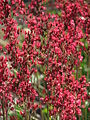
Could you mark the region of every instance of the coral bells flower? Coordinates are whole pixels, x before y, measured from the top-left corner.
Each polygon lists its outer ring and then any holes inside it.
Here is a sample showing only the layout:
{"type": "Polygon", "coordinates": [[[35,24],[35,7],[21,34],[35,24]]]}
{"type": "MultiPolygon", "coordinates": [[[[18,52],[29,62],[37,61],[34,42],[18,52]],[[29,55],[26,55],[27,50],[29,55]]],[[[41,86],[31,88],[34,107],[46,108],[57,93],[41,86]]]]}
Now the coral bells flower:
{"type": "MultiPolygon", "coordinates": [[[[89,11],[86,3],[82,0],[55,0],[55,10],[61,12],[54,14],[48,13],[47,7],[44,6],[46,0],[31,0],[28,5],[24,3],[23,0],[0,0],[0,23],[4,35],[2,39],[8,41],[8,45],[7,43],[3,48],[0,44],[0,105],[0,116],[3,116],[3,120],[7,117],[7,113],[8,109],[14,112],[15,108],[17,105],[23,109],[20,113],[22,117],[26,117],[30,110],[35,111],[41,106],[45,105],[48,106],[48,111],[50,116],[59,115],[61,120],[76,120],[76,115],[81,116],[81,108],[87,98],[87,88],[89,85],[87,84],[85,76],[78,77],[78,75],[74,76],[75,72],[73,73],[75,67],[78,74],[78,68],[83,59],[82,50],[86,50],[83,42],[80,41],[83,39],[89,41],[89,11]],[[25,26],[28,30],[28,31],[21,29],[25,26]],[[19,37],[23,34],[23,40],[19,37]],[[21,24],[23,27],[19,28],[21,24]]],[[[14,119],[13,115],[10,119],[14,119]]],[[[48,5],[52,2],[47,2],[48,5]]]]}

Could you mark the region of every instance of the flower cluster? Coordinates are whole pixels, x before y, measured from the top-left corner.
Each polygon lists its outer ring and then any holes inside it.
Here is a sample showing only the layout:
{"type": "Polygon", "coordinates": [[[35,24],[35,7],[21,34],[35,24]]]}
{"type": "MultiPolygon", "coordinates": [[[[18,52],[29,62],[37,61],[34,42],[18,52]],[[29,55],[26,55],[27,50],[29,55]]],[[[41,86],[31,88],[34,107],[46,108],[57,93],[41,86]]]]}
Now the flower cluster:
{"type": "MultiPolygon", "coordinates": [[[[50,115],[55,115],[59,113],[61,120],[76,120],[76,114],[80,116],[81,114],[81,108],[83,104],[87,98],[87,88],[86,90],[87,85],[85,76],[81,76],[79,79],[77,72],[75,73],[74,68],[78,68],[84,57],[81,54],[82,50],[86,50],[84,44],[80,39],[86,39],[89,43],[89,26],[90,22],[89,15],[89,11],[86,3],[82,0],[56,0],[55,2],[56,10],[61,11],[61,15],[47,13],[47,10],[45,6],[43,6],[43,0],[33,0],[27,5],[21,0],[0,0],[0,22],[1,26],[3,26],[2,30],[4,33],[3,39],[8,41],[8,44],[3,49],[0,45],[0,53],[2,53],[2,56],[0,56],[0,111],[0,115],[4,117],[7,116],[8,109],[13,110],[15,105],[23,106],[24,113],[20,112],[21,115],[24,116],[26,111],[31,109],[35,110],[38,106],[35,101],[35,100],[38,95],[40,99],[40,103],[48,105],[50,115]],[[32,80],[32,75],[36,75],[40,70],[42,68],[44,69],[40,73],[44,75],[43,93],[46,95],[41,97],[34,87],[32,80]],[[22,21],[28,29],[28,31],[24,31],[23,29],[18,28],[18,24],[22,21]],[[21,44],[20,38],[19,40],[21,34],[24,34],[24,40],[21,44]],[[75,79],[75,74],[77,75],[75,79]]],[[[37,88],[39,89],[39,84],[37,88]]]]}

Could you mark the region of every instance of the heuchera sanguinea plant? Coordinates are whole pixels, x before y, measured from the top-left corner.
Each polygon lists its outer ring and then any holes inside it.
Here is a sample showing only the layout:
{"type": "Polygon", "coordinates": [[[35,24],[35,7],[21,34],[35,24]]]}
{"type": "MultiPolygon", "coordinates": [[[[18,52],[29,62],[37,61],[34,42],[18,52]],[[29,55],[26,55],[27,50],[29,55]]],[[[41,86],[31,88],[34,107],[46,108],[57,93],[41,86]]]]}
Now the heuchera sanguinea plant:
{"type": "MultiPolygon", "coordinates": [[[[4,47],[0,46],[0,105],[0,116],[3,116],[3,120],[8,119],[8,111],[14,111],[16,105],[23,106],[23,111],[19,112],[24,118],[27,114],[26,111],[35,110],[39,107],[40,104],[47,104],[49,111],[49,115],[53,116],[57,114],[60,116],[60,120],[76,120],[76,115],[81,116],[81,108],[87,98],[87,85],[85,76],[81,76],[81,78],[78,78],[78,72],[75,73],[74,68],[78,68],[84,57],[81,55],[81,51],[86,49],[83,42],[80,42],[82,38],[86,39],[89,44],[89,37],[90,27],[89,29],[90,21],[89,10],[87,4],[84,0],[55,0],[54,4],[56,8],[54,9],[61,11],[61,15],[55,14],[51,14],[47,12],[47,8],[42,4],[46,1],[42,0],[31,0],[27,6],[23,0],[0,0],[0,23],[2,27],[4,34],[3,40],[8,40],[8,44],[4,47]],[[38,74],[39,68],[44,68],[42,73],[44,77],[44,83],[43,87],[44,87],[43,91],[44,97],[39,95],[39,93],[34,87],[32,83],[32,75],[38,74]],[[22,29],[18,28],[18,25],[21,20],[28,29],[28,32],[22,29]],[[20,42],[20,34],[24,34],[24,40],[21,47],[19,46],[20,42]],[[35,101],[36,97],[40,97],[40,102],[38,105],[35,101]]],[[[39,85],[38,88],[39,90],[39,85]]]]}

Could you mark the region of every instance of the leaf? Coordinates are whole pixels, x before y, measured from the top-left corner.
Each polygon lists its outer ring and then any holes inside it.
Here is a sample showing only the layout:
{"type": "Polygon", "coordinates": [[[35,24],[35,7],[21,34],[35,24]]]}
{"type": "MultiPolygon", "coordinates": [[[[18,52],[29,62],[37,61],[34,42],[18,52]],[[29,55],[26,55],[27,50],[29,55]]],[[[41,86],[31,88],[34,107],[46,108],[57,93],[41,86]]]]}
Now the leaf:
{"type": "Polygon", "coordinates": [[[47,108],[46,108],[42,110],[42,112],[47,114],[47,108]]]}

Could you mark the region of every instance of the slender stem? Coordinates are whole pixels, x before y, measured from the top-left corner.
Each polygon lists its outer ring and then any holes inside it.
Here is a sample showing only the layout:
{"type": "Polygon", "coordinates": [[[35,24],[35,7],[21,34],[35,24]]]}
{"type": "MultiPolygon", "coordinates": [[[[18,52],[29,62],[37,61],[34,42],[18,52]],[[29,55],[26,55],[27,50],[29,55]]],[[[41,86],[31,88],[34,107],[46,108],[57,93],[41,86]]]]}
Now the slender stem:
{"type": "Polygon", "coordinates": [[[17,120],[17,115],[16,108],[16,104],[15,107],[15,112],[16,120],[17,120]]]}
{"type": "Polygon", "coordinates": [[[47,120],[49,120],[49,112],[48,103],[47,106],[47,120]]]}
{"type": "MultiPolygon", "coordinates": [[[[87,67],[90,68],[90,50],[88,50],[88,58],[87,63],[87,67]]],[[[88,71],[87,72],[87,82],[88,80],[90,75],[88,71]]]]}
{"type": "Polygon", "coordinates": [[[8,108],[6,108],[6,120],[8,120],[8,108]]]}
{"type": "Polygon", "coordinates": [[[60,120],[60,114],[59,116],[59,120],[60,120]]]}
{"type": "MultiPolygon", "coordinates": [[[[38,74],[37,77],[37,88],[40,93],[40,87],[39,89],[40,84],[40,80],[38,78],[38,74]]],[[[41,108],[40,109],[41,120],[43,120],[43,116],[41,108]]],[[[39,104],[40,102],[40,95],[39,97],[39,104]]]]}
{"type": "Polygon", "coordinates": [[[31,115],[29,111],[29,120],[31,120],[31,115]]]}
{"type": "Polygon", "coordinates": [[[87,108],[85,108],[85,120],[87,120],[87,108]]]}
{"type": "Polygon", "coordinates": [[[3,116],[3,120],[5,120],[5,115],[4,104],[4,98],[2,101],[2,108],[3,116]]]}

